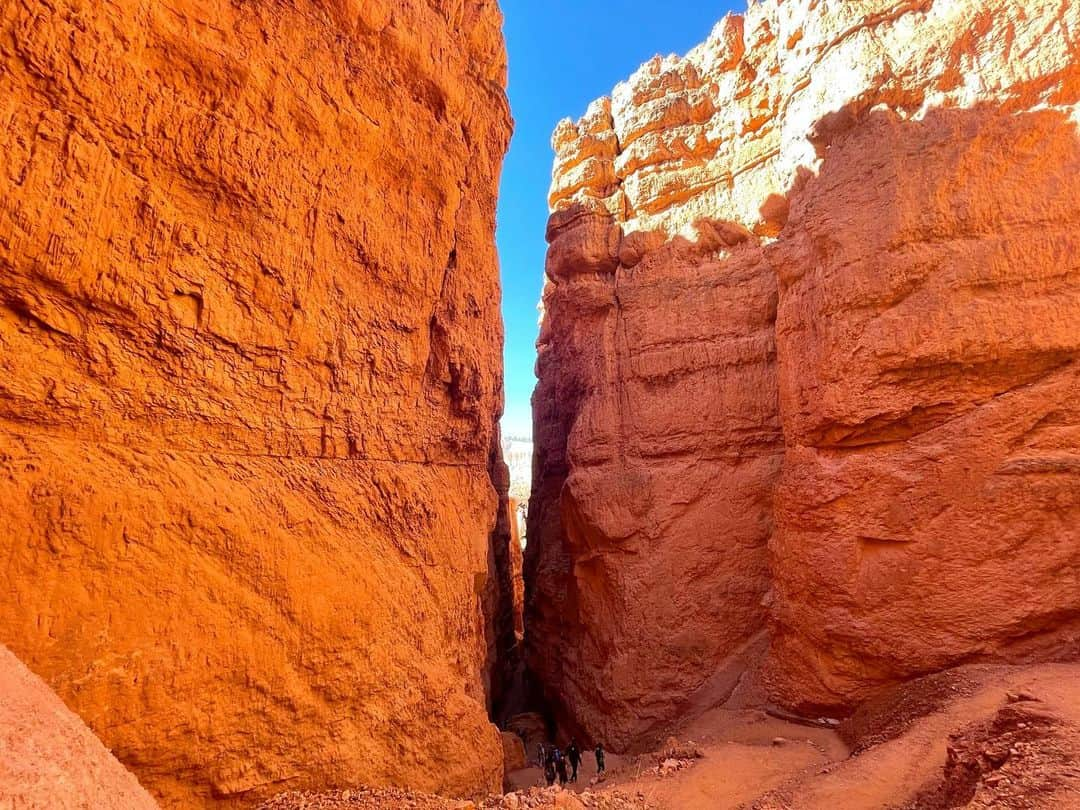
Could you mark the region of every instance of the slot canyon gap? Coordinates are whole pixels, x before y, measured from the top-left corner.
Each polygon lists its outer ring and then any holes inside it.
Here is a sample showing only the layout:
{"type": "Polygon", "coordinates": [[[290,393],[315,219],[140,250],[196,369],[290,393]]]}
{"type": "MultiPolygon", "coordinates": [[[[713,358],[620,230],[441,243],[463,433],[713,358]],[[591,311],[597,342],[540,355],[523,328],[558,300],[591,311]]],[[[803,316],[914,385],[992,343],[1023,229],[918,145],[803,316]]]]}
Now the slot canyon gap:
{"type": "Polygon", "coordinates": [[[503,404],[499,270],[494,238],[499,173],[512,130],[501,14],[495,0],[11,0],[0,4],[0,397],[0,645],[0,682],[96,762],[87,781],[3,771],[0,782],[61,806],[114,784],[131,807],[250,807],[284,790],[393,786],[474,799],[504,789],[504,727],[512,711],[539,710],[562,731],[625,753],[650,750],[674,726],[752,688],[791,714],[844,716],[887,687],[962,664],[1076,661],[1080,651],[1080,5],[1064,0],[762,0],[725,19],[686,57],[655,58],[555,133],[546,267],[534,398],[534,460],[522,597],[515,583],[522,567],[498,433],[503,404]]]}

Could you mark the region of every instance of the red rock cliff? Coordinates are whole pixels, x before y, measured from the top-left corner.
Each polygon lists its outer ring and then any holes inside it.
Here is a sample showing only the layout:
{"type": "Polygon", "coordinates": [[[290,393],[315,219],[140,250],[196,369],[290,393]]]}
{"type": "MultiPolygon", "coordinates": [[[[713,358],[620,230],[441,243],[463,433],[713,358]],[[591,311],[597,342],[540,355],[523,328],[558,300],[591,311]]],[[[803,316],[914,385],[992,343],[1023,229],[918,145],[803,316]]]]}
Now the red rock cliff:
{"type": "Polygon", "coordinates": [[[526,553],[528,662],[561,717],[617,748],[646,743],[672,719],[723,699],[734,686],[762,630],[772,626],[768,681],[773,696],[792,707],[843,708],[882,684],[978,657],[1050,657],[1075,652],[1080,622],[1080,257],[1079,6],[1056,3],[766,1],[720,22],[707,41],[684,58],[655,58],[576,121],[558,125],[534,417],[538,457],[526,553]]]}
{"type": "Polygon", "coordinates": [[[488,541],[499,506],[488,463],[501,401],[499,290],[493,235],[497,174],[510,132],[500,16],[494,0],[292,0],[285,2],[25,0],[0,6],[0,558],[5,561],[0,638],[53,687],[167,806],[251,800],[282,789],[368,782],[468,794],[501,787],[501,745],[485,711],[484,664],[491,630],[480,603],[492,591],[488,541]]]}

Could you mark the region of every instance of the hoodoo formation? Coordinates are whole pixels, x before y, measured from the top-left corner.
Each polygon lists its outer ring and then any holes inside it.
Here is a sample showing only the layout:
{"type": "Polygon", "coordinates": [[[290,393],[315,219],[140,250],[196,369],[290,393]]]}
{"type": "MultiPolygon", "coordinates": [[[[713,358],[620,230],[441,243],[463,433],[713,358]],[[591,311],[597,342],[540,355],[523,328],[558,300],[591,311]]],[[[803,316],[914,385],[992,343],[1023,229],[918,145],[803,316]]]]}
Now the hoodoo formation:
{"type": "Polygon", "coordinates": [[[795,710],[844,712],[879,687],[970,660],[1054,660],[1080,654],[1080,27],[1080,4],[1056,2],[766,0],[720,22],[706,42],[683,58],[653,59],[575,122],[558,126],[534,420],[537,458],[526,555],[528,663],[561,722],[623,749],[645,746],[672,721],[721,702],[765,654],[764,682],[773,699],[795,710]]]}
{"type": "Polygon", "coordinates": [[[502,406],[499,282],[493,235],[497,176],[510,133],[501,16],[494,0],[298,0],[289,3],[176,0],[96,2],[27,0],[0,4],[0,554],[4,561],[0,640],[42,677],[166,806],[244,803],[290,788],[396,784],[461,796],[501,788],[503,747],[487,711],[493,639],[513,637],[513,612],[497,604],[505,572],[489,541],[506,494],[495,424],[502,406]]]}

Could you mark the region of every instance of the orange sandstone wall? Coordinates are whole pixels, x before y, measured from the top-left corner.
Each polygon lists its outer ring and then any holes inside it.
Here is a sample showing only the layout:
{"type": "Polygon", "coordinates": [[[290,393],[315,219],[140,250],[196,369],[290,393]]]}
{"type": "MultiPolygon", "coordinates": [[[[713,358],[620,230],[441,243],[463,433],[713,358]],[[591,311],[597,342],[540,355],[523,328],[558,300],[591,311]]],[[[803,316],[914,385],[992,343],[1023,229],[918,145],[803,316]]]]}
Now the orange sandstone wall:
{"type": "Polygon", "coordinates": [[[500,16],[494,0],[221,2],[217,0],[25,1],[0,5],[0,549],[5,583],[0,602],[0,638],[55,690],[167,806],[249,802],[282,789],[370,782],[468,794],[501,787],[501,743],[485,711],[486,640],[493,631],[481,605],[494,575],[488,542],[500,504],[491,474],[502,393],[498,274],[493,235],[497,174],[510,134],[500,16]]]}
{"type": "Polygon", "coordinates": [[[1080,135],[1075,122],[1054,108],[1018,111],[990,104],[931,111],[916,121],[885,111],[871,113],[857,128],[832,137],[818,176],[807,183],[772,257],[783,286],[776,328],[781,359],[781,405],[788,448],[777,496],[774,554],[777,595],[772,669],[776,696],[807,708],[848,704],[881,683],[979,658],[1027,659],[1080,654],[1080,260],[1080,135]]]}
{"type": "Polygon", "coordinates": [[[528,664],[562,719],[618,748],[645,744],[671,721],[730,694],[766,628],[773,639],[766,674],[773,697],[793,707],[843,709],[877,686],[978,657],[1051,657],[1076,653],[1080,619],[1080,232],[1080,44],[1080,6],[1050,2],[765,0],[719,22],[707,41],[684,57],[656,58],[554,134],[555,163],[534,417],[538,458],[526,551],[528,664]]]}

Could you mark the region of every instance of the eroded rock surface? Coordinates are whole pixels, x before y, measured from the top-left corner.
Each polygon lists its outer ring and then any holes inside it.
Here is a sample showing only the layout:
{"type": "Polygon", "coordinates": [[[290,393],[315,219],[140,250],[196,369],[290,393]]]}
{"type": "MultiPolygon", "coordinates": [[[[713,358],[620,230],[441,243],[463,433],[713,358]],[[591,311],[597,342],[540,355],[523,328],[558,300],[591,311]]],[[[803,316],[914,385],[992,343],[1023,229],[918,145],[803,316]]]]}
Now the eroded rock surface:
{"type": "Polygon", "coordinates": [[[670,719],[723,699],[744,667],[748,644],[770,626],[773,648],[766,673],[773,697],[794,708],[844,709],[882,685],[975,657],[1052,658],[1075,652],[1080,618],[1080,368],[1080,131],[1080,7],[1054,2],[1003,4],[934,1],[769,2],[720,21],[706,42],[682,58],[655,58],[576,121],[558,126],[534,418],[538,465],[529,513],[526,622],[530,665],[562,718],[617,748],[650,743],[670,719]]]}
{"type": "Polygon", "coordinates": [[[776,330],[781,354],[781,407],[788,446],[776,503],[774,554],[777,594],[773,668],[775,693],[789,703],[828,707],[864,697],[874,685],[979,657],[1023,660],[1080,651],[1080,362],[1080,142],[1075,124],[1054,109],[1014,114],[989,105],[929,112],[918,122],[879,112],[830,147],[819,177],[810,180],[773,255],[783,286],[776,330]]]}
{"type": "Polygon", "coordinates": [[[29,1],[0,6],[0,558],[5,559],[0,638],[55,690],[166,805],[248,802],[284,789],[370,783],[469,795],[501,787],[502,748],[485,710],[487,640],[497,633],[481,609],[496,571],[488,543],[499,506],[495,421],[501,408],[499,293],[493,235],[497,174],[509,135],[501,19],[494,1],[231,3],[207,0],[29,1]]]}

